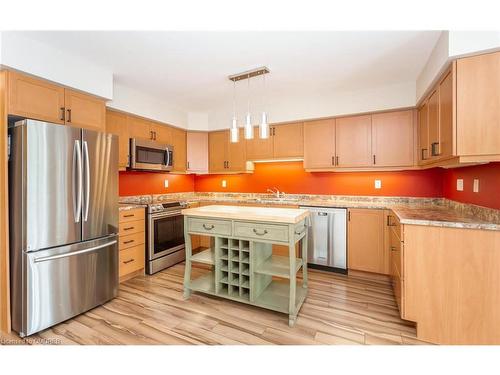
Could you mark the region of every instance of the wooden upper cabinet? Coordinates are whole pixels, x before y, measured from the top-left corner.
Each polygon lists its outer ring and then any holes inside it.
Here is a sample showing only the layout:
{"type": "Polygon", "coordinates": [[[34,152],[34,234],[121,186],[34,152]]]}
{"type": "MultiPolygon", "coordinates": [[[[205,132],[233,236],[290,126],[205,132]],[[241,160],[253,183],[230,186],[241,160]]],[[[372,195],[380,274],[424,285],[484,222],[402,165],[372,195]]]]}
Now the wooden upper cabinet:
{"type": "Polygon", "coordinates": [[[453,154],[453,73],[451,69],[439,83],[438,90],[439,122],[439,134],[438,157],[441,158],[451,157],[453,154]]]}
{"type": "Polygon", "coordinates": [[[467,156],[500,155],[500,52],[486,54],[459,59],[456,63],[456,110],[457,154],[467,156]]]}
{"type": "MultiPolygon", "coordinates": [[[[154,122],[150,122],[150,129],[152,133],[152,140],[156,141],[156,142],[168,145],[172,145],[173,141],[173,131],[172,133],[173,128],[170,127],[165,125],[154,122]]],[[[175,154],[174,157],[175,159],[175,154]]]]}
{"type": "Polygon", "coordinates": [[[332,168],[335,164],[335,119],[327,119],[325,120],[309,121],[304,123],[304,169],[325,168],[332,168]]]}
{"type": "Polygon", "coordinates": [[[418,111],[418,150],[417,155],[419,164],[424,164],[428,158],[429,154],[429,148],[428,143],[429,145],[428,122],[428,103],[425,101],[418,111]]]}
{"type": "Polygon", "coordinates": [[[49,83],[45,81],[30,77],[12,71],[8,71],[8,114],[16,115],[28,118],[55,123],[64,124],[65,120],[65,112],[64,114],[65,101],[64,88],[54,84],[49,83]]]}
{"type": "Polygon", "coordinates": [[[105,102],[101,99],[96,98],[92,96],[68,89],[65,89],[65,99],[66,119],[66,123],[71,126],[84,128],[99,131],[105,131],[105,121],[106,113],[105,102]]]}
{"type": "Polygon", "coordinates": [[[386,252],[384,251],[385,247],[385,215],[384,210],[368,209],[349,209],[348,232],[348,269],[379,273],[386,273],[385,260],[386,252]]]}
{"type": "Polygon", "coordinates": [[[346,117],[336,119],[336,128],[335,132],[337,163],[337,167],[364,167],[373,165],[371,147],[371,125],[372,115],[363,115],[361,116],[346,117]]]}
{"type": "Polygon", "coordinates": [[[428,144],[429,150],[428,154],[430,159],[434,159],[438,156],[439,150],[438,151],[439,141],[439,108],[438,93],[435,89],[430,95],[427,101],[428,103],[428,144]]]}
{"type": "Polygon", "coordinates": [[[227,167],[226,167],[229,132],[227,131],[216,131],[209,133],[209,171],[212,173],[222,173],[227,172],[227,167]]]}
{"type": "Polygon", "coordinates": [[[374,157],[374,165],[383,167],[402,166],[413,166],[414,144],[413,110],[405,110],[407,111],[389,112],[372,115],[372,150],[374,157]]]}
{"type": "Polygon", "coordinates": [[[186,131],[181,129],[171,128],[172,144],[174,152],[174,156],[173,171],[185,172],[187,168],[187,162],[186,157],[187,159],[186,138],[186,131]]]}
{"type": "Polygon", "coordinates": [[[245,171],[246,167],[246,159],[247,161],[246,152],[246,145],[243,137],[244,133],[243,129],[239,129],[239,142],[235,143],[230,143],[229,133],[226,137],[228,143],[227,148],[227,154],[226,158],[227,162],[227,168],[232,172],[245,171]]]}
{"type": "Polygon", "coordinates": [[[129,136],[130,138],[134,138],[148,140],[152,140],[152,136],[151,125],[150,121],[137,117],[128,115],[130,116],[127,116],[129,136]]]}
{"type": "Polygon", "coordinates": [[[273,151],[273,158],[303,157],[304,153],[303,123],[292,123],[290,124],[283,124],[272,127],[273,151]]]}
{"type": "Polygon", "coordinates": [[[247,160],[264,160],[273,158],[273,144],[272,129],[270,129],[270,136],[266,139],[259,139],[259,128],[254,126],[254,138],[250,140],[246,140],[240,136],[240,142],[246,142],[246,150],[247,160]]]}
{"type": "Polygon", "coordinates": [[[188,172],[197,173],[208,173],[208,132],[201,132],[187,131],[187,168],[188,172]]]}
{"type": "Polygon", "coordinates": [[[119,168],[124,169],[129,166],[129,136],[127,119],[127,115],[119,112],[111,111],[108,109],[106,112],[106,132],[118,135],[119,149],[119,168]]]}

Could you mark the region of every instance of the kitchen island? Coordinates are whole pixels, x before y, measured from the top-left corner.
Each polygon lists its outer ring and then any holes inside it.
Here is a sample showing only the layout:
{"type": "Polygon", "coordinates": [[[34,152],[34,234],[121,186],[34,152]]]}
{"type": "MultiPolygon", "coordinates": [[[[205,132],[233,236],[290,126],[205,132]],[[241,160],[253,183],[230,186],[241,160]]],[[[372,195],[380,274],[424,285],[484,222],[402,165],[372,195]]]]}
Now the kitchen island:
{"type": "Polygon", "coordinates": [[[184,226],[186,253],[186,259],[184,283],[184,298],[189,298],[192,291],[213,295],[288,314],[290,327],[294,325],[298,313],[307,294],[307,254],[309,214],[308,210],[304,209],[212,205],[181,210],[184,217],[184,226]],[[211,247],[192,255],[191,235],[203,235],[211,237],[211,247]],[[191,281],[191,271],[193,262],[211,265],[211,272],[191,281]],[[288,245],[289,257],[273,255],[272,244],[288,245]],[[297,257],[295,245],[300,241],[301,257],[297,257]],[[297,273],[302,267],[302,283],[297,282],[297,273]]]}

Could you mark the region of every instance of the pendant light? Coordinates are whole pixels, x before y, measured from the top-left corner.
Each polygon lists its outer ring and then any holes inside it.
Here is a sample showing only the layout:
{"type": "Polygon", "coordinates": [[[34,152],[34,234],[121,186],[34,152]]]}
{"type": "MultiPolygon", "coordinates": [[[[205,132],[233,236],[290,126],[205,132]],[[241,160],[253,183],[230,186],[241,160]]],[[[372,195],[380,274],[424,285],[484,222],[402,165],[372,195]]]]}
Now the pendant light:
{"type": "Polygon", "coordinates": [[[259,125],[259,135],[261,139],[265,139],[269,138],[269,126],[267,118],[267,114],[265,110],[265,97],[266,83],[265,74],[262,74],[263,80],[263,105],[261,117],[261,121],[259,125]]]}
{"type": "Polygon", "coordinates": [[[236,108],[236,81],[233,81],[233,116],[231,125],[230,130],[230,142],[233,143],[237,143],[239,140],[239,131],[237,123],[236,108]]]}
{"type": "Polygon", "coordinates": [[[250,76],[249,74],[247,80],[248,78],[247,86],[248,96],[247,100],[248,100],[247,104],[248,104],[246,117],[245,118],[244,131],[245,139],[253,139],[254,134],[253,129],[252,123],[251,123],[250,102],[250,76]]]}

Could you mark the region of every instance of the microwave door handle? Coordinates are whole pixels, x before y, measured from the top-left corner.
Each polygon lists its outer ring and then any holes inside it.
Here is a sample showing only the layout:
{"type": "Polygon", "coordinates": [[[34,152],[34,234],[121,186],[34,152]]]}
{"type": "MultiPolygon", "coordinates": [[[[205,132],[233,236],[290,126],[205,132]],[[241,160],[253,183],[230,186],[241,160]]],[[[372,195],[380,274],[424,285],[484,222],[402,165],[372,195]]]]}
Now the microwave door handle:
{"type": "Polygon", "coordinates": [[[169,148],[167,147],[165,152],[166,156],[166,164],[165,162],[166,167],[168,167],[170,163],[170,155],[169,148]]]}
{"type": "Polygon", "coordinates": [[[75,140],[74,144],[73,155],[73,171],[72,175],[73,181],[73,197],[74,217],[75,223],[81,222],[80,221],[82,206],[82,157],[80,144],[80,140],[75,140]],[[77,187],[77,193],[75,191],[77,187]],[[78,184],[77,180],[78,178],[78,184]]]}

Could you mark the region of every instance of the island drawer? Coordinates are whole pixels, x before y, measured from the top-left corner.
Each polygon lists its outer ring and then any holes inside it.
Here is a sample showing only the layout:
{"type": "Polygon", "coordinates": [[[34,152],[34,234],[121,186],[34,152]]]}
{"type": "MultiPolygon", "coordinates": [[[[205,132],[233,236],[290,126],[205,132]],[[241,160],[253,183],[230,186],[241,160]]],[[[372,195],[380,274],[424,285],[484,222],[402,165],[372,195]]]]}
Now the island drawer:
{"type": "Polygon", "coordinates": [[[234,236],[237,237],[252,238],[252,239],[284,242],[288,242],[288,235],[289,227],[286,225],[260,224],[256,223],[242,222],[234,221],[234,236]]]}
{"type": "Polygon", "coordinates": [[[231,236],[231,221],[223,220],[218,220],[199,218],[188,218],[188,231],[191,233],[196,232],[202,234],[225,235],[231,236]]]}

